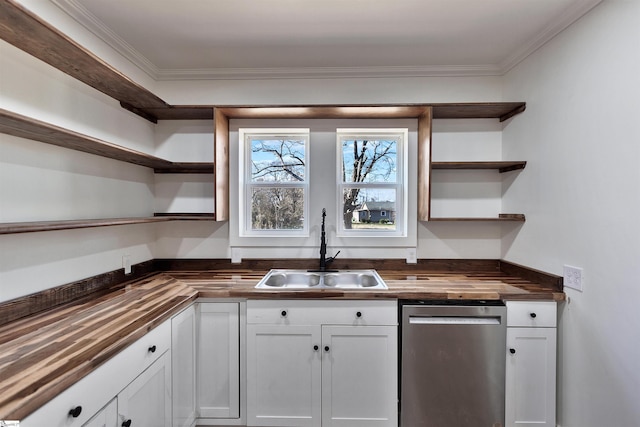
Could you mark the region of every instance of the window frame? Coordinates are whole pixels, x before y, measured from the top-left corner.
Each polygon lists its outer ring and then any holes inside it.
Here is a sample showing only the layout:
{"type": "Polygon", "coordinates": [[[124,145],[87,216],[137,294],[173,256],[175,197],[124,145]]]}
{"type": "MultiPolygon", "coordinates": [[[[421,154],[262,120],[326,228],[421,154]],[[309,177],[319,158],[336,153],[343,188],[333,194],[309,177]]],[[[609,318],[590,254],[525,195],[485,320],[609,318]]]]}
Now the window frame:
{"type": "Polygon", "coordinates": [[[309,237],[309,232],[310,176],[310,128],[238,128],[239,144],[239,187],[240,191],[239,200],[239,237],[309,237]],[[305,143],[304,171],[304,183],[296,182],[258,183],[253,181],[251,175],[252,167],[251,144],[250,139],[257,136],[263,137],[304,139],[305,143]],[[251,224],[252,195],[255,188],[302,188],[304,193],[303,202],[303,225],[301,229],[278,229],[274,230],[268,229],[252,229],[251,224]]]}
{"type": "Polygon", "coordinates": [[[408,189],[409,185],[408,168],[409,128],[336,128],[336,160],[337,164],[336,171],[336,217],[341,219],[337,221],[336,236],[343,238],[403,238],[408,237],[408,189]],[[342,143],[345,138],[354,139],[396,139],[396,183],[360,183],[346,182],[342,181],[343,171],[343,158],[342,143]],[[380,188],[395,189],[396,195],[396,230],[353,229],[349,230],[344,227],[343,217],[344,189],[353,187],[366,188],[380,188]]]}

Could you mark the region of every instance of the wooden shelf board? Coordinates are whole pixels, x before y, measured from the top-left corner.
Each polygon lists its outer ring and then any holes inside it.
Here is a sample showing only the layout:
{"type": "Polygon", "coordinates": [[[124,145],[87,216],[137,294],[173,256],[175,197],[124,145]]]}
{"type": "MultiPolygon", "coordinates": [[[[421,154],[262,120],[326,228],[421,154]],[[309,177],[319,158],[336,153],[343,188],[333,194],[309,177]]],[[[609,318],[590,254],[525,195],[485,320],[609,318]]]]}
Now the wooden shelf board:
{"type": "Polygon", "coordinates": [[[170,220],[191,220],[202,221],[215,220],[216,218],[215,213],[154,213],[154,217],[159,218],[167,218],[170,220]]]}
{"type": "Polygon", "coordinates": [[[439,162],[431,162],[431,168],[441,170],[467,170],[490,169],[496,169],[502,173],[510,171],[525,169],[527,161],[468,161],[446,162],[439,162]]]}
{"type": "Polygon", "coordinates": [[[331,105],[275,106],[219,106],[215,108],[229,118],[262,118],[275,119],[298,118],[406,118],[418,117],[424,113],[426,109],[426,105],[345,105],[341,106],[331,105]]]}
{"type": "Polygon", "coordinates": [[[497,118],[503,121],[524,111],[526,107],[526,102],[493,102],[489,103],[450,103],[432,104],[433,110],[433,119],[453,119],[476,118],[497,118]]]}
{"type": "Polygon", "coordinates": [[[174,163],[137,151],[133,150],[54,125],[2,109],[0,109],[0,132],[15,136],[38,141],[62,147],[110,158],[152,168],[170,168],[174,163]]]}
{"type": "Polygon", "coordinates": [[[230,118],[268,118],[272,119],[285,118],[414,118],[422,116],[429,106],[433,108],[433,118],[495,118],[502,119],[510,114],[516,114],[523,111],[526,105],[524,102],[497,102],[493,103],[464,103],[420,104],[374,105],[344,105],[340,106],[330,105],[323,106],[319,105],[285,106],[280,105],[262,106],[220,106],[214,107],[230,118]]]}
{"type": "Polygon", "coordinates": [[[146,167],[153,168],[156,173],[171,173],[214,174],[214,162],[201,163],[173,162],[114,144],[54,125],[2,109],[0,109],[0,132],[11,135],[96,155],[146,167]]]}
{"type": "Polygon", "coordinates": [[[213,120],[213,106],[203,106],[171,105],[164,108],[146,108],[145,111],[155,116],[159,120],[213,120]]]}
{"type": "Polygon", "coordinates": [[[196,220],[200,221],[205,220],[215,220],[215,214],[204,214],[192,213],[190,214],[162,214],[151,217],[137,217],[98,219],[71,220],[45,221],[0,223],[0,235],[62,230],[103,227],[112,226],[136,224],[152,223],[173,221],[196,220]]]}
{"type": "Polygon", "coordinates": [[[166,107],[156,108],[147,108],[137,106],[123,102],[120,103],[122,107],[155,123],[160,120],[213,120],[213,106],[194,106],[182,105],[178,106],[172,105],[167,105],[166,107]]]}
{"type": "Polygon", "coordinates": [[[154,168],[154,172],[160,174],[213,174],[215,168],[213,162],[200,163],[194,162],[195,163],[179,162],[173,162],[170,166],[166,167],[158,168],[154,168]]]}
{"type": "Polygon", "coordinates": [[[120,101],[142,108],[163,108],[170,107],[167,103],[120,72],[14,0],[0,1],[0,37],[15,46],[82,82],[120,101]]]}
{"type": "Polygon", "coordinates": [[[480,222],[525,222],[525,214],[499,214],[499,217],[430,217],[428,221],[432,221],[465,222],[469,222],[473,221],[480,222]]]}

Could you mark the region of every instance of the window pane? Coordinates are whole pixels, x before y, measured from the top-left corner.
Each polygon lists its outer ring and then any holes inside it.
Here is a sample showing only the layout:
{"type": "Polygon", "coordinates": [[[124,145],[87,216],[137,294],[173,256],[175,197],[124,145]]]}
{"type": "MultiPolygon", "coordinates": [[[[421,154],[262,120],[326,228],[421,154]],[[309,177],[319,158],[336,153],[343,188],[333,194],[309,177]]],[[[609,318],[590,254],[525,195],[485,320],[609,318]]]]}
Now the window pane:
{"type": "Polygon", "coordinates": [[[258,188],[253,188],[252,195],[251,218],[251,229],[256,230],[299,230],[303,229],[304,212],[304,190],[301,188],[285,188],[262,187],[258,188]]]}
{"type": "Polygon", "coordinates": [[[344,189],[343,194],[343,217],[345,230],[370,230],[383,231],[387,230],[392,231],[396,230],[396,189],[364,188],[352,187],[344,189]]]}
{"type": "Polygon", "coordinates": [[[305,181],[305,139],[292,139],[268,137],[269,138],[251,138],[251,181],[256,182],[301,182],[305,181]]]}
{"type": "Polygon", "coordinates": [[[395,183],[397,179],[397,144],[396,140],[373,139],[342,139],[342,162],[343,166],[342,170],[343,174],[342,180],[346,183],[353,182],[376,183],[374,182],[395,183]]]}

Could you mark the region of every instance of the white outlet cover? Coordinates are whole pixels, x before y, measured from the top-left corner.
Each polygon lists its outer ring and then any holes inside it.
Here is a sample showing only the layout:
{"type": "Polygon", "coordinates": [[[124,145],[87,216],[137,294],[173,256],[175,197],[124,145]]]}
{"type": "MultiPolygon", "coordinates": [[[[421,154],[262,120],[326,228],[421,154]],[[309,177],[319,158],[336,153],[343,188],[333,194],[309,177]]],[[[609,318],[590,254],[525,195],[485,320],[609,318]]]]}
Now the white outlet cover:
{"type": "Polygon", "coordinates": [[[124,274],[127,275],[132,273],[131,258],[130,254],[124,254],[122,258],[122,266],[124,270],[124,274]]]}
{"type": "Polygon", "coordinates": [[[563,282],[564,286],[573,289],[583,292],[583,272],[582,268],[566,265],[564,265],[563,272],[563,282]]]}
{"type": "Polygon", "coordinates": [[[241,263],[242,261],[242,257],[240,248],[235,247],[231,247],[231,263],[241,263]]]}
{"type": "Polygon", "coordinates": [[[406,263],[411,264],[416,264],[417,262],[417,248],[413,247],[411,247],[406,249],[406,263]]]}

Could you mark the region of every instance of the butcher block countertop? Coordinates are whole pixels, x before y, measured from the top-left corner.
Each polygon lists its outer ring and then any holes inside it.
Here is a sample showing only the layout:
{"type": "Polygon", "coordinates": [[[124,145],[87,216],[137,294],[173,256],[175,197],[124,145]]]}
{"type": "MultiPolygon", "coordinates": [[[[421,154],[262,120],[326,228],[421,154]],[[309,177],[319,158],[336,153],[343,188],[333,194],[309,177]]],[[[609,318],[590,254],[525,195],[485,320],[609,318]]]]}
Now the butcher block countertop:
{"type": "Polygon", "coordinates": [[[220,269],[209,271],[169,271],[154,273],[63,305],[0,326],[0,420],[19,420],[24,418],[142,336],[199,298],[247,298],[410,299],[444,300],[450,299],[481,300],[485,299],[552,300],[560,301],[564,299],[564,292],[525,279],[498,271],[429,273],[416,271],[409,272],[377,270],[388,286],[388,290],[368,291],[364,290],[346,291],[327,290],[305,291],[256,290],[255,286],[267,270],[220,269]]]}

